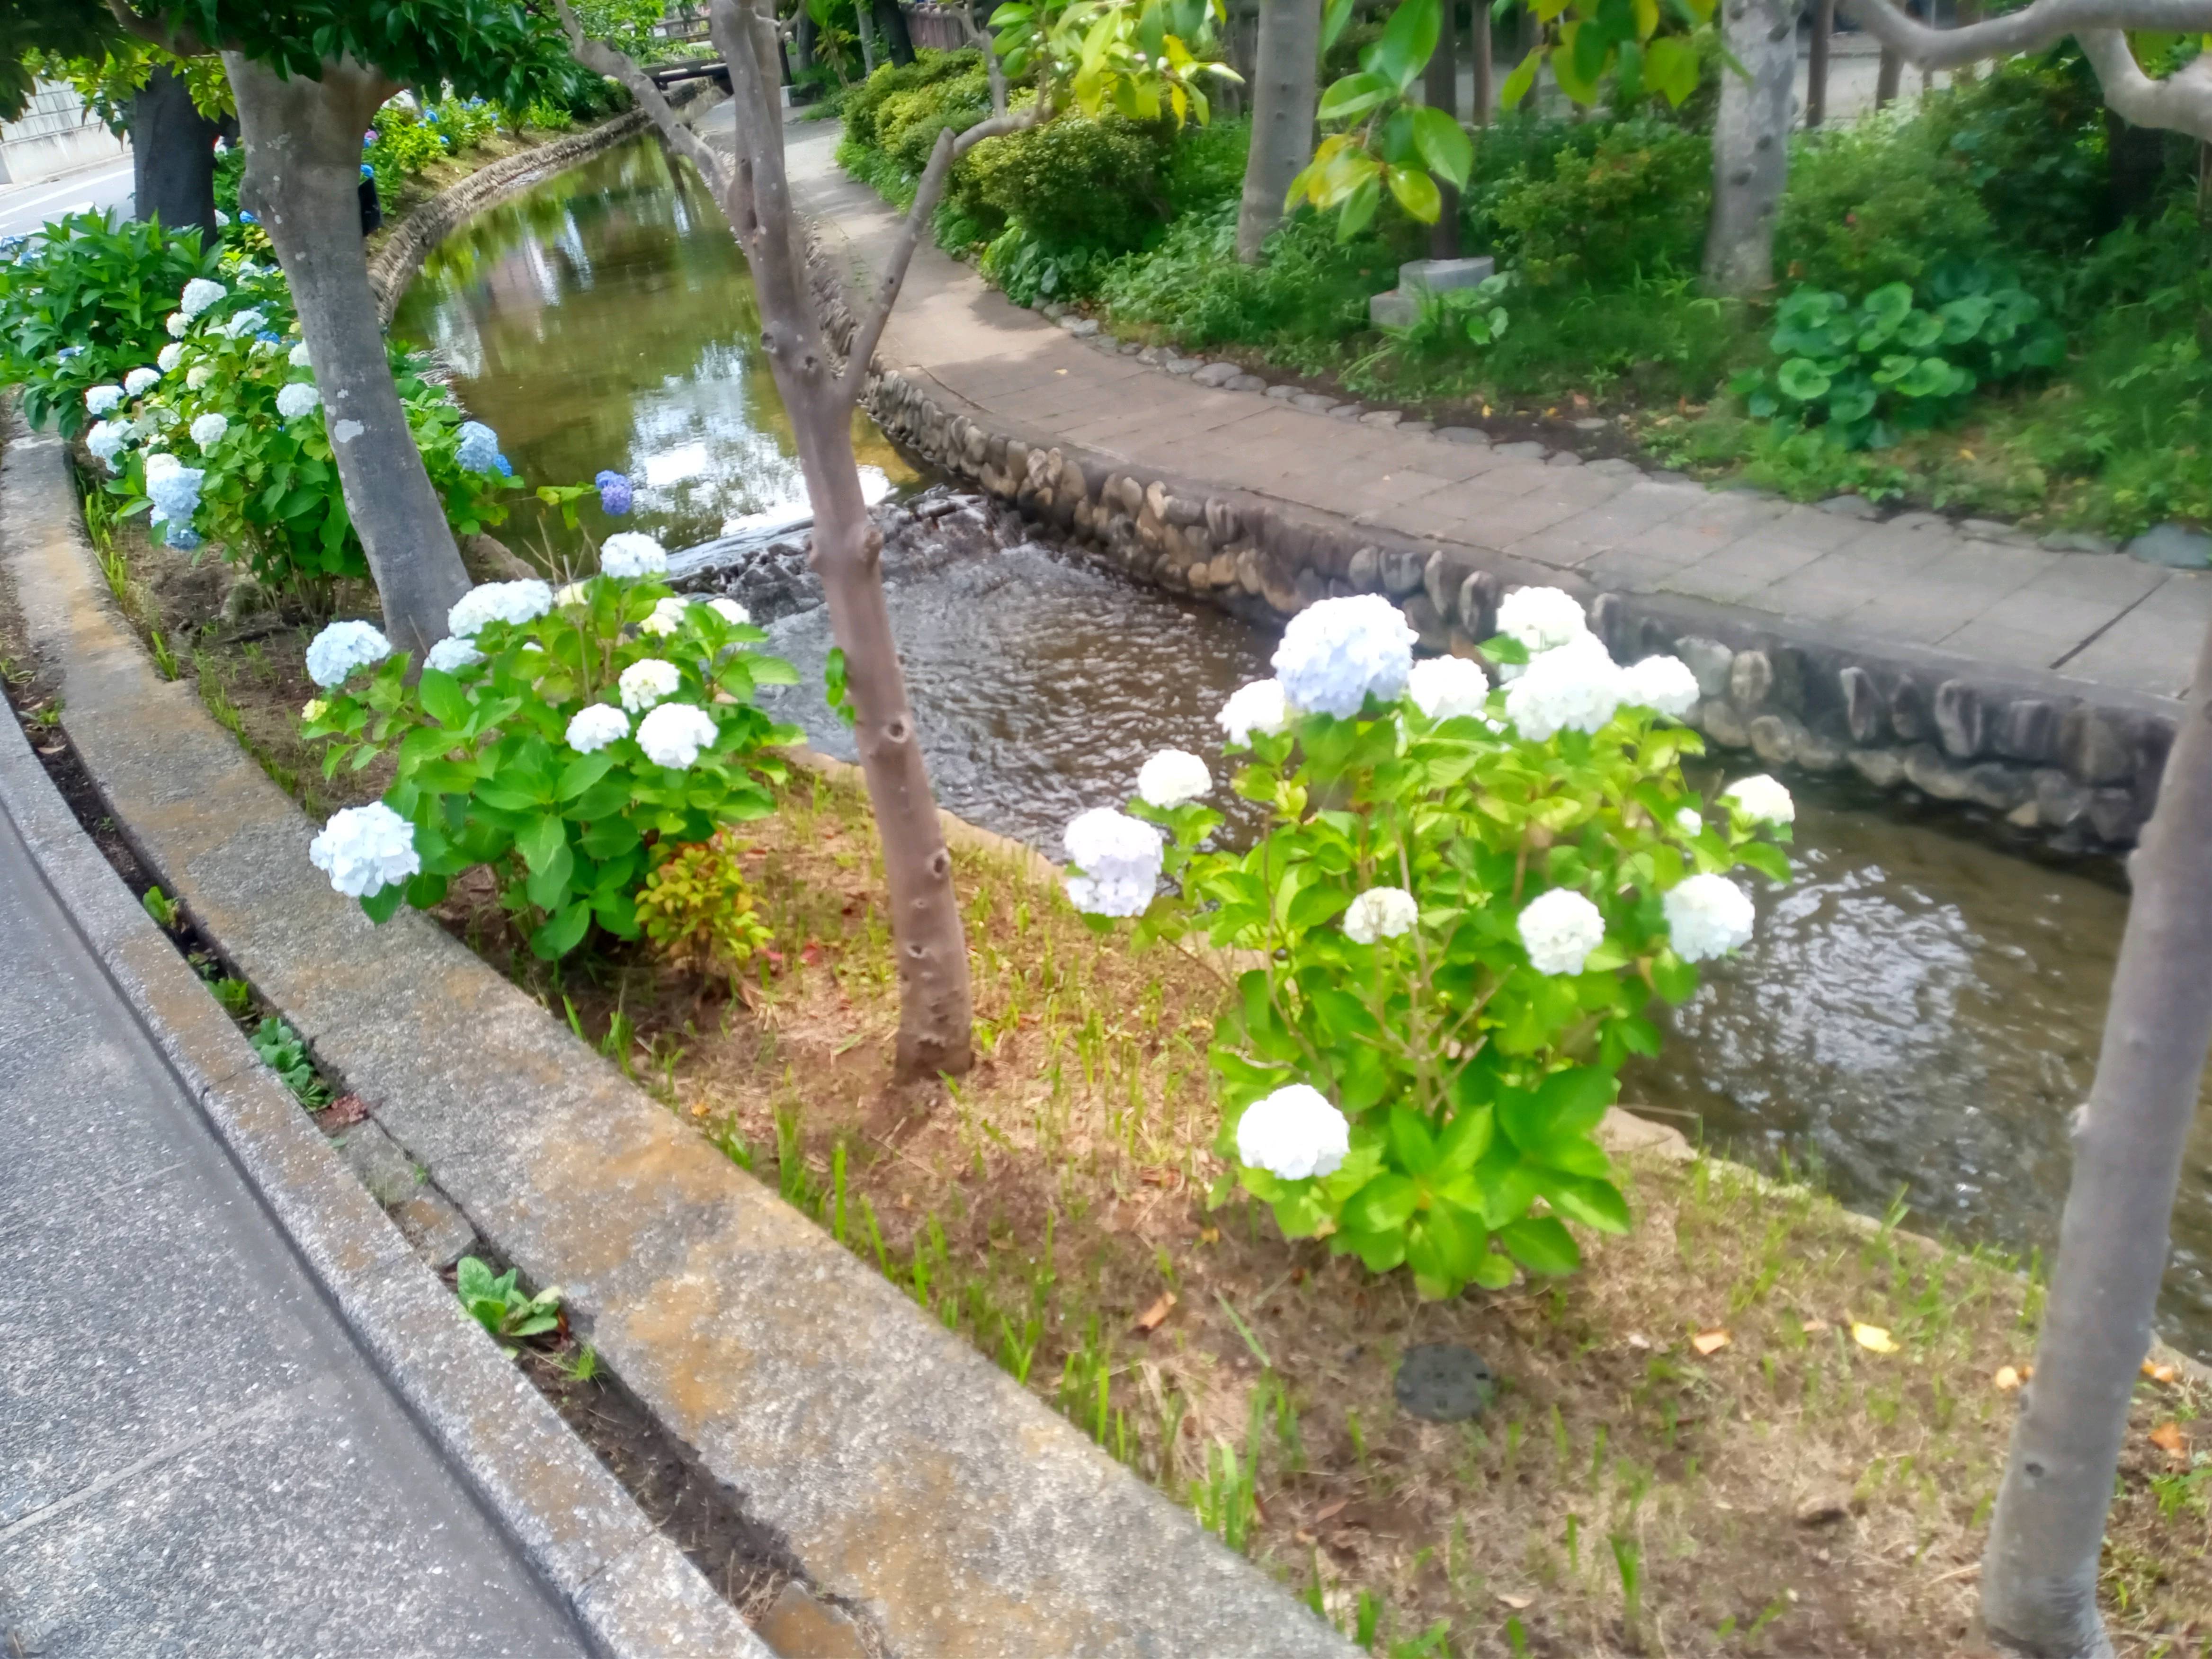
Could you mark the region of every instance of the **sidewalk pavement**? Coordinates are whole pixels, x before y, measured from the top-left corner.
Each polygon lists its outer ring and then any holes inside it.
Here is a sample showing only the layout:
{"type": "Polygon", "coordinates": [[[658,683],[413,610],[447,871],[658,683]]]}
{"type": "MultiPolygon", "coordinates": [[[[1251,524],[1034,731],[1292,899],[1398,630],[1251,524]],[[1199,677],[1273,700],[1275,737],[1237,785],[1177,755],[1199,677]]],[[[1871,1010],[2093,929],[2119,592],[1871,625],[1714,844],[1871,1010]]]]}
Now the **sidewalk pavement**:
{"type": "Polygon", "coordinates": [[[49,886],[12,817],[0,809],[0,928],[12,957],[0,987],[0,1638],[7,1659],[267,1655],[298,1659],[441,1656],[552,1659],[592,1650],[471,1498],[351,1339],[49,886]]]}
{"type": "MultiPolygon", "coordinates": [[[[2092,686],[2177,697],[2187,689],[2197,643],[2212,617],[2212,574],[2172,571],[2111,553],[2055,551],[2017,539],[1971,537],[1935,514],[1906,514],[1882,521],[1643,472],[1625,460],[1574,465],[1534,445],[1492,445],[1346,420],[1262,394],[1210,386],[1123,355],[1104,338],[1083,339],[1011,301],[927,241],[916,252],[878,360],[1006,421],[1127,462],[1133,473],[1187,477],[1480,554],[1502,553],[1581,575],[1602,588],[1685,595],[1737,608],[1768,624],[1778,617],[1828,627],[1871,643],[1930,647],[1993,668],[2049,670],[2092,686]]],[[[898,216],[872,191],[836,168],[835,123],[793,122],[787,130],[793,198],[846,268],[878,265],[897,231],[898,216]]],[[[733,142],[726,110],[702,125],[711,143],[733,142]]]]}
{"type": "Polygon", "coordinates": [[[119,207],[127,216],[132,202],[134,184],[133,161],[127,153],[120,160],[106,159],[81,168],[36,180],[0,187],[0,236],[22,235],[36,232],[49,220],[77,212],[119,207]]]}

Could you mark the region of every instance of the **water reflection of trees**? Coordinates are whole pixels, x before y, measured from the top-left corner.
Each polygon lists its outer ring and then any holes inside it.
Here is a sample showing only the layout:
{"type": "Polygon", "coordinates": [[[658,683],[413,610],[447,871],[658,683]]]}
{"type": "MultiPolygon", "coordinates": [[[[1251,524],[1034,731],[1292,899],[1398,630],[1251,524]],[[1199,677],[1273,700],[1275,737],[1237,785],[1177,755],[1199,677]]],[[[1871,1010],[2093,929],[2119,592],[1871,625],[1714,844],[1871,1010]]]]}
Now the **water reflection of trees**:
{"type": "MultiPolygon", "coordinates": [[[[759,319],[744,262],[696,173],[670,161],[654,139],[641,138],[477,216],[437,248],[401,305],[394,331],[438,353],[471,413],[495,426],[520,472],[535,482],[583,479],[610,465],[629,472],[639,486],[637,520],[678,547],[712,538],[728,518],[782,509],[805,498],[789,426],[758,346],[759,319]]],[[[522,539],[573,552],[557,523],[531,519],[522,539]]],[[[897,465],[872,430],[865,459],[897,465]]]]}

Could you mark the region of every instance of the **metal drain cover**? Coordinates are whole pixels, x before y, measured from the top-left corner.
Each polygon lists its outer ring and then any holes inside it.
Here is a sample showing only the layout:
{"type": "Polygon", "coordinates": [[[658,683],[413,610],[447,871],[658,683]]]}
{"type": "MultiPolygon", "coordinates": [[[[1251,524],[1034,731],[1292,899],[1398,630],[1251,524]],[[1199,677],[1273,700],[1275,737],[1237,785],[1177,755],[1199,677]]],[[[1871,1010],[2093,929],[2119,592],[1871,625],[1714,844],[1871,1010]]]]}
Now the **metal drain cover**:
{"type": "Polygon", "coordinates": [[[1407,1351],[1395,1379],[1395,1395],[1400,1406],[1410,1414],[1433,1422],[1449,1423],[1480,1416],[1495,1392],[1496,1378],[1487,1364],[1472,1350],[1458,1344],[1420,1344],[1407,1351]]]}

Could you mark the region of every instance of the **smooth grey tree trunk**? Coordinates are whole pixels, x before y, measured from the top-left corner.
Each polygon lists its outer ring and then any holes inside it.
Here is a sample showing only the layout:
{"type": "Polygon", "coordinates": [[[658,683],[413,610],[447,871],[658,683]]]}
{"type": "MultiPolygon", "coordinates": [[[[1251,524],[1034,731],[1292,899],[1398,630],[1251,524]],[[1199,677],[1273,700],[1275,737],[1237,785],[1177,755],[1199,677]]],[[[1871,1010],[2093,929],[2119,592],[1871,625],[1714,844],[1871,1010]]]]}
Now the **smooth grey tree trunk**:
{"type": "Polygon", "coordinates": [[[1723,41],[1747,73],[1723,72],[1713,137],[1714,196],[1703,271],[1709,291],[1745,296],[1772,285],[1772,231],[1786,179],[1789,137],[1793,112],[1797,0],[1723,0],[1723,41]]]}
{"type": "Polygon", "coordinates": [[[174,230],[196,226],[203,231],[203,246],[213,246],[217,230],[213,191],[214,146],[220,125],[200,112],[192,101],[185,78],[158,64],[151,69],[146,86],[133,95],[129,124],[132,146],[135,217],[155,221],[174,230]]]}
{"type": "Polygon", "coordinates": [[[1883,107],[1894,101],[1899,93],[1903,65],[1902,54],[1885,46],[1879,57],[1875,96],[1875,107],[1883,107]]]}
{"type": "Polygon", "coordinates": [[[1470,37],[1473,87],[1471,120],[1478,128],[1490,125],[1495,107],[1493,21],[1486,0],[1474,0],[1471,13],[1470,37]]]}
{"type": "Polygon", "coordinates": [[[471,585],[440,500],[425,471],[392,376],[362,243],[359,196],[361,137],[393,85],[351,61],[325,63],[320,81],[283,77],[235,52],[223,53],[247,155],[240,199],[259,214],[289,283],[302,335],[309,349],[347,507],[362,543],[382,602],[385,631],[398,648],[419,654],[447,634],[447,611],[471,585]]]}
{"type": "Polygon", "coordinates": [[[872,75],[878,61],[872,7],[867,0],[855,0],[854,7],[856,27],[863,63],[864,76],[872,75]]]}
{"type": "Polygon", "coordinates": [[[1254,119],[1237,230],[1237,257],[1245,264],[1258,262],[1265,240],[1281,222],[1291,183],[1310,159],[1314,149],[1322,0],[1261,0],[1257,58],[1254,84],[1254,119]]]}
{"type": "Polygon", "coordinates": [[[810,560],[822,579],[836,642],[845,656],[857,748],[884,853],[892,937],[902,997],[894,1075],[903,1082],[964,1073],[973,1062],[971,989],[964,932],[945,840],[904,681],[880,576],[881,538],[862,494],[852,437],[853,416],[882,328],[959,147],[1033,123],[1050,106],[988,119],[959,137],[941,134],[891,254],[874,306],[859,325],[842,370],[822,330],[792,209],[775,86],[773,24],[742,0],[713,0],[708,16],[714,45],[732,72],[735,161],[719,155],[679,120],[651,82],[623,54],[584,37],[572,7],[559,0],[562,20],[580,63],[624,82],[672,146],[693,161],[714,191],[751,270],[763,347],[792,426],[814,516],[810,560]]]}
{"type": "Polygon", "coordinates": [[[2113,1651],[2095,1605],[2100,1550],[2133,1389],[2151,1341],[2154,1310],[2169,1249],[2169,1221],[2212,1033],[2212,635],[2207,635],[2153,817],[2129,866],[2133,891],[2112,988],[2095,1080],[2073,1132],[2075,1163],[2032,1380],[2024,1392],[1983,1561],[1983,1620],[1999,1644],[2033,1659],[2108,1659],[2113,1651]]]}

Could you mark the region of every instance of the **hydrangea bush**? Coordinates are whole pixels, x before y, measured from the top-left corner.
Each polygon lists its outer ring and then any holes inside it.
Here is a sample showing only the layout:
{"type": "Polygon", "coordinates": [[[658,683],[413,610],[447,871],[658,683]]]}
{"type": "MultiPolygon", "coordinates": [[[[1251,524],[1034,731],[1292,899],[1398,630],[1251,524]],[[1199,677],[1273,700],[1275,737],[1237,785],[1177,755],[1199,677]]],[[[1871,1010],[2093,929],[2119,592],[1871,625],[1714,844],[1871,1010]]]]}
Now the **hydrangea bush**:
{"type": "Polygon", "coordinates": [[[1581,1254],[1567,1224],[1618,1233],[1631,1216],[1595,1132],[1627,1055],[1658,1049],[1652,1000],[1680,1002],[1697,988],[1698,966],[1748,941],[1753,909],[1735,870],[1786,880],[1790,796],[1770,777],[1743,780],[1708,805],[1686,786],[1680,763],[1704,746],[1683,720],[1698,696],[1693,676],[1671,657],[1616,665],[1570,594],[1532,588],[1508,596],[1486,654],[1500,685],[1474,660],[1413,661],[1411,632],[1389,603],[1370,596],[1323,601],[1291,621],[1274,660],[1277,677],[1239,690],[1220,713],[1237,793],[1270,809],[1269,827],[1247,852],[1219,848],[1203,763],[1174,750],[1149,762],[1127,811],[1093,808],[1068,829],[1069,898],[1099,927],[1133,915],[1139,940],[1201,939],[1237,977],[1211,1050],[1224,1104],[1221,1147],[1243,1187],[1270,1205],[1287,1237],[1322,1237],[1378,1273],[1407,1266],[1425,1297],[1575,1269],[1581,1254]]]}
{"type": "MultiPolygon", "coordinates": [[[[325,615],[331,582],[369,574],[345,504],[307,349],[295,337],[289,291],[281,270],[232,258],[216,276],[195,276],[176,293],[162,327],[167,341],[150,362],[85,391],[86,448],[112,475],[104,487],[124,516],[145,512],[155,532],[171,546],[190,550],[209,543],[248,570],[264,590],[289,596],[325,615]]],[[[517,487],[496,445],[466,436],[471,427],[446,390],[422,380],[402,360],[395,368],[404,410],[427,469],[457,533],[470,534],[505,520],[501,495],[517,487]]]]}
{"type": "Polygon", "coordinates": [[[801,739],[798,728],[775,724],[753,702],[757,686],[796,683],[791,666],[756,649],[767,637],[733,600],[682,600],[662,582],[665,553],[635,535],[617,574],[604,573],[557,591],[537,580],[485,584],[463,596],[416,684],[407,682],[408,660],[367,622],[334,622],[307,648],[308,672],[326,692],[303,709],[303,735],[325,742],[325,775],[393,753],[398,775],[380,804],[335,814],[310,851],[313,860],[379,922],[405,902],[423,908],[441,902],[453,878],[480,864],[494,870],[502,900],[542,959],[573,952],[596,927],[622,939],[639,937],[638,897],[658,851],[708,841],[723,823],[765,816],[785,765],[773,750],[801,739]],[[673,623],[649,635],[641,626],[659,613],[673,623]]]}

